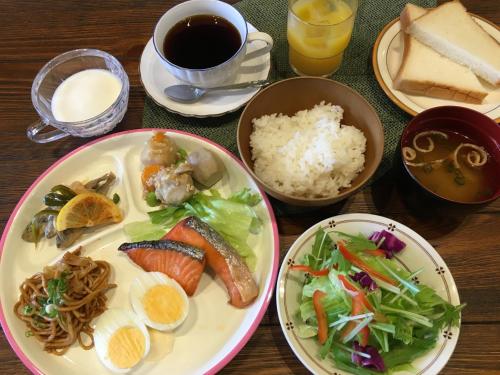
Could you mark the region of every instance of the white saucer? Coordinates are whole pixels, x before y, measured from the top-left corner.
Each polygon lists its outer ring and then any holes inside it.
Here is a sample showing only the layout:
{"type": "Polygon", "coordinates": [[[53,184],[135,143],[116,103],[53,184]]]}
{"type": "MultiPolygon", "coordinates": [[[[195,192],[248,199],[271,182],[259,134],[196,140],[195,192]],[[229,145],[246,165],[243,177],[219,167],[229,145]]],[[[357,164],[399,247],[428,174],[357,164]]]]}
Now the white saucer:
{"type": "MultiPolygon", "coordinates": [[[[399,107],[411,115],[415,115],[427,109],[439,106],[453,105],[467,107],[475,110],[484,114],[498,122],[500,121],[500,88],[494,91],[484,99],[483,104],[473,104],[455,101],[413,95],[409,95],[393,88],[393,79],[396,75],[401,63],[403,49],[402,42],[401,26],[398,18],[386,25],[377,38],[374,47],[372,59],[375,75],[381,87],[392,101],[399,107]]],[[[500,41],[500,30],[494,25],[488,21],[476,15],[471,14],[477,23],[489,34],[498,41],[500,41]]]]}
{"type": "MultiPolygon", "coordinates": [[[[139,69],[142,83],[145,90],[150,97],[159,105],[172,112],[189,117],[211,117],[220,116],[235,111],[245,105],[259,90],[258,88],[251,88],[222,94],[218,93],[208,94],[196,103],[188,104],[180,103],[167,98],[163,92],[165,87],[175,84],[182,83],[169,72],[164,67],[155,51],[152,39],[150,39],[147,44],[142,54],[139,69]]],[[[270,68],[270,53],[263,55],[244,61],[233,83],[267,79],[270,68]]],[[[256,41],[249,44],[247,48],[247,54],[260,48],[265,44],[261,41],[256,41]]],[[[255,27],[248,23],[248,28],[249,32],[253,32],[257,31],[255,27]]]]}

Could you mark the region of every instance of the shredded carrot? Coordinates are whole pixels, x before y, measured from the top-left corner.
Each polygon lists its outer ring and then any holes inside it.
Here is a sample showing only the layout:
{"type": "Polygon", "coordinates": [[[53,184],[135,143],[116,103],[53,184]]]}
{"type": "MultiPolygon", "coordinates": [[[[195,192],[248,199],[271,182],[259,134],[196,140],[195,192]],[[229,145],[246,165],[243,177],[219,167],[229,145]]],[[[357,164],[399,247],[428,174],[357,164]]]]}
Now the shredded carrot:
{"type": "Polygon", "coordinates": [[[160,142],[164,141],[165,137],[165,134],[162,132],[155,132],[152,138],[153,141],[156,142],[160,142]]]}
{"type": "Polygon", "coordinates": [[[151,177],[158,173],[161,168],[161,165],[152,164],[147,166],[143,169],[141,178],[142,184],[145,190],[150,191],[154,191],[154,186],[151,182],[151,177]]]}

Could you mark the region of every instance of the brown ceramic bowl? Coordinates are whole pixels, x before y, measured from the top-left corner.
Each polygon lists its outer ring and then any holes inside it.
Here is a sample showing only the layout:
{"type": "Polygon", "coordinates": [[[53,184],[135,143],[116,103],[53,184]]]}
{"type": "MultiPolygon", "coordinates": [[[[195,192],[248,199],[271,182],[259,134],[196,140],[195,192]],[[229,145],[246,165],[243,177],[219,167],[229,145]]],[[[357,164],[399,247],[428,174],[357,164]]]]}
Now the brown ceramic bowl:
{"type": "Polygon", "coordinates": [[[240,156],[246,168],[257,182],[267,193],[275,198],[288,204],[300,206],[326,206],[339,201],[353,194],[363,186],[375,172],[382,159],[384,144],[384,134],[382,125],[374,108],[358,93],[347,86],[329,79],[312,77],[297,77],[276,82],[260,92],[248,103],[239,120],[237,135],[237,143],[240,156]],[[365,165],[363,171],[353,180],[350,188],[342,189],[338,195],[324,198],[306,198],[284,194],[267,185],[254,173],[250,145],[250,135],[253,130],[252,119],[275,113],[282,113],[290,116],[301,110],[312,108],[322,101],[341,106],[344,110],[342,124],[353,125],[362,131],[367,139],[367,145],[365,155],[365,165]]]}
{"type": "Polygon", "coordinates": [[[455,106],[442,106],[432,108],[422,112],[412,119],[403,131],[400,142],[401,159],[404,167],[413,180],[425,191],[430,195],[449,202],[463,204],[477,204],[486,203],[494,200],[500,196],[500,178],[497,177],[500,170],[500,125],[488,117],[474,110],[463,107],[455,106]],[[402,153],[403,147],[410,146],[415,135],[426,130],[442,130],[457,133],[468,138],[471,143],[484,147],[489,155],[489,160],[485,166],[483,166],[487,180],[491,186],[491,194],[473,201],[462,201],[451,199],[445,196],[439,195],[417,179],[406,164],[402,153]]]}

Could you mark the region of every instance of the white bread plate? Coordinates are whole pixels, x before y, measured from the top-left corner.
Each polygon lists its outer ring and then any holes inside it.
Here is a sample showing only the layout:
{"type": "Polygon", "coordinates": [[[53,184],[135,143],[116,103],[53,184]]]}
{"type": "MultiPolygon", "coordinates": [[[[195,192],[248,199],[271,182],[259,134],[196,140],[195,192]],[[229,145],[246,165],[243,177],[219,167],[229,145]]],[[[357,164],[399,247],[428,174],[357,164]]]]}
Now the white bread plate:
{"type": "MultiPolygon", "coordinates": [[[[439,106],[452,105],[458,105],[473,109],[486,115],[497,122],[500,122],[500,89],[496,89],[485,98],[482,104],[474,104],[457,101],[434,98],[424,96],[407,94],[394,88],[394,81],[402,61],[404,48],[403,43],[403,33],[401,26],[400,19],[397,18],[386,25],[379,34],[375,42],[372,54],[372,63],[376,79],[388,97],[400,108],[409,114],[414,116],[427,109],[439,106]]],[[[498,41],[500,41],[500,29],[495,25],[489,21],[479,16],[469,13],[480,26],[489,34],[498,41]]]]}

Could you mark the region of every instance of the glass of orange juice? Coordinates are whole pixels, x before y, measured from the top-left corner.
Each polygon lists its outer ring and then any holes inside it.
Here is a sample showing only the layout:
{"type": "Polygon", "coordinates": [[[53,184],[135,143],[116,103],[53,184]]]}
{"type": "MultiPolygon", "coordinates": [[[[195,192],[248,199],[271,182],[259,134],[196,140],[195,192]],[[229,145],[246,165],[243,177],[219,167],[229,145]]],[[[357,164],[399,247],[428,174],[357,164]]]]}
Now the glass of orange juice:
{"type": "Polygon", "coordinates": [[[292,68],[298,75],[328,76],[337,71],[341,64],[344,50],[348,47],[351,36],[359,0],[289,0],[287,35],[289,46],[289,60],[292,68]]]}

